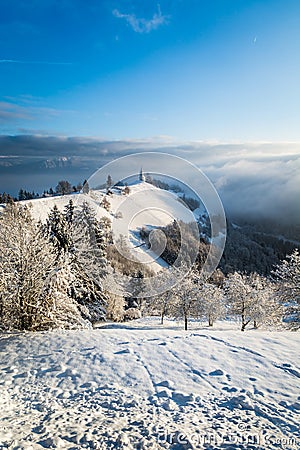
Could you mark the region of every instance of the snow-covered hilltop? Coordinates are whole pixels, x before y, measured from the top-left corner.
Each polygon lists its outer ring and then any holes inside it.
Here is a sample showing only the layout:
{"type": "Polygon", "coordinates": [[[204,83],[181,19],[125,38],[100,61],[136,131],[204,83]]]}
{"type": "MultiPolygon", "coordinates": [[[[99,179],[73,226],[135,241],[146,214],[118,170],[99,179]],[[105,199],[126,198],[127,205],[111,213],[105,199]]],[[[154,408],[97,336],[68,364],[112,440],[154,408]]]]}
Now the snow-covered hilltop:
{"type": "Polygon", "coordinates": [[[130,247],[137,259],[156,272],[167,265],[163,260],[144,246],[139,234],[140,230],[144,228],[151,230],[153,228],[164,227],[176,220],[181,220],[188,222],[199,220],[205,213],[204,207],[199,207],[192,213],[180,200],[178,193],[163,190],[145,181],[143,179],[131,182],[128,186],[119,185],[109,188],[109,193],[104,189],[91,190],[87,193],[77,193],[66,195],[41,198],[19,202],[28,206],[35,220],[45,223],[54,204],[62,213],[71,199],[75,207],[79,207],[86,201],[95,212],[98,220],[105,217],[111,220],[114,240],[118,240],[121,235],[125,236],[130,247]]]}

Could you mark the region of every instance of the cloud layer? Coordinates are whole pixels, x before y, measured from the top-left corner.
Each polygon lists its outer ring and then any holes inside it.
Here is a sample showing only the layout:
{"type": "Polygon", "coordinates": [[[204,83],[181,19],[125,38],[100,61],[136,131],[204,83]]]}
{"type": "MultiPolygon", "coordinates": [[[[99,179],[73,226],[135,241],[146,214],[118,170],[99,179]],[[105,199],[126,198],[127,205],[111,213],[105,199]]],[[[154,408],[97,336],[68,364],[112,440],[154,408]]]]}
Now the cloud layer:
{"type": "MultiPolygon", "coordinates": [[[[300,144],[294,143],[273,144],[269,143],[241,144],[201,143],[177,143],[168,138],[163,139],[108,141],[93,138],[26,136],[0,136],[0,166],[1,178],[0,191],[8,190],[8,184],[15,187],[16,192],[20,187],[37,189],[48,188],[49,181],[55,186],[58,174],[47,171],[47,185],[35,186],[33,181],[39,178],[43,184],[43,161],[64,156],[72,159],[72,164],[59,174],[75,183],[92,175],[99,167],[116,158],[129,154],[146,151],[163,152],[179,156],[195,164],[212,180],[223,202],[226,212],[235,216],[245,217],[270,218],[288,223],[295,222],[300,223],[300,144]]],[[[168,168],[164,168],[167,174],[168,168]]]]}

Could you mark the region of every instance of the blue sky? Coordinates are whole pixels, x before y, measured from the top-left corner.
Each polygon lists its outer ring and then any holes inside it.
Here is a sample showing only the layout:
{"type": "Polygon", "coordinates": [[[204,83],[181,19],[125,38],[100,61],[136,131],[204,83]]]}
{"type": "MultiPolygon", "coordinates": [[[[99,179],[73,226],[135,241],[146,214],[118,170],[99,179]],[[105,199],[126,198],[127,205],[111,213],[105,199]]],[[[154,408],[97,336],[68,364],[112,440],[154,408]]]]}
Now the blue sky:
{"type": "Polygon", "coordinates": [[[0,0],[0,134],[35,134],[77,136],[94,136],[113,139],[171,136],[176,140],[233,141],[300,141],[300,0],[163,0],[159,2],[146,0],[0,0]]]}

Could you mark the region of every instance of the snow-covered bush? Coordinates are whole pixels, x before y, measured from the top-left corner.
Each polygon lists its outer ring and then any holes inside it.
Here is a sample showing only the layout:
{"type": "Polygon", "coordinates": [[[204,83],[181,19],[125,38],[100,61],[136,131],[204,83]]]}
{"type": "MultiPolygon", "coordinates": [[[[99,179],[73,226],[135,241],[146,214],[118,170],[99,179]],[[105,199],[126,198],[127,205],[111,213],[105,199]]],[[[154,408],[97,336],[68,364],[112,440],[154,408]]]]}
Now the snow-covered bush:
{"type": "Polygon", "coordinates": [[[137,308],[127,308],[129,309],[125,310],[124,316],[124,320],[127,321],[133,320],[141,318],[141,311],[137,308]]]}
{"type": "Polygon", "coordinates": [[[111,293],[112,294],[108,294],[108,298],[106,312],[106,318],[116,322],[120,322],[124,321],[125,313],[125,300],[123,296],[118,295],[111,293]]]}

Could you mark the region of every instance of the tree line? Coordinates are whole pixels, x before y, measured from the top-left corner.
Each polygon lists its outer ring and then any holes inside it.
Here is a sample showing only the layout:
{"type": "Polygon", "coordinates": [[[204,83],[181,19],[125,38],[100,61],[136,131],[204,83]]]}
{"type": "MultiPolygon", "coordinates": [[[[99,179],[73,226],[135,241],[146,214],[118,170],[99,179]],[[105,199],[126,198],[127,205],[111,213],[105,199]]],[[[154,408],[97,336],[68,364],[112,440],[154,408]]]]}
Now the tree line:
{"type": "Polygon", "coordinates": [[[78,183],[77,185],[73,185],[67,180],[60,180],[54,190],[51,186],[48,190],[44,190],[41,196],[38,192],[25,190],[27,189],[20,188],[17,196],[13,196],[6,192],[0,193],[0,203],[4,204],[18,201],[30,200],[42,197],[52,196],[59,195],[67,195],[73,193],[79,192],[83,190],[85,193],[89,191],[88,181],[86,180],[82,183],[78,183]]]}
{"type": "MultiPolygon", "coordinates": [[[[207,243],[203,241],[203,253],[197,260],[189,274],[174,288],[156,297],[148,297],[143,278],[150,278],[154,275],[147,267],[132,258],[126,240],[120,235],[118,246],[114,245],[111,234],[111,220],[106,217],[98,219],[94,210],[86,200],[76,208],[71,198],[62,212],[54,205],[49,213],[45,223],[35,222],[28,206],[12,202],[7,204],[0,216],[0,325],[2,329],[37,330],[57,328],[74,328],[91,327],[93,323],[103,320],[121,321],[139,317],[144,314],[160,315],[162,322],[165,316],[182,320],[187,330],[189,320],[206,320],[211,327],[216,320],[228,318],[238,320],[243,331],[250,327],[287,325],[291,328],[299,328],[300,282],[300,260],[299,251],[295,250],[284,260],[273,267],[269,277],[253,272],[245,273],[234,271],[224,274],[218,269],[208,281],[201,280],[201,269],[207,250],[207,243]],[[106,291],[105,280],[113,280],[110,275],[115,273],[130,277],[131,288],[127,290],[118,289],[106,291]],[[121,255],[117,248],[122,248],[121,255]]],[[[178,230],[175,223],[169,226],[171,246],[178,239],[178,230]]],[[[166,250],[171,266],[179,249],[175,246],[166,250]]],[[[191,245],[196,245],[191,234],[191,245]]]]}

